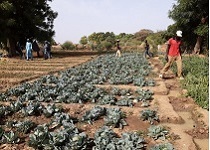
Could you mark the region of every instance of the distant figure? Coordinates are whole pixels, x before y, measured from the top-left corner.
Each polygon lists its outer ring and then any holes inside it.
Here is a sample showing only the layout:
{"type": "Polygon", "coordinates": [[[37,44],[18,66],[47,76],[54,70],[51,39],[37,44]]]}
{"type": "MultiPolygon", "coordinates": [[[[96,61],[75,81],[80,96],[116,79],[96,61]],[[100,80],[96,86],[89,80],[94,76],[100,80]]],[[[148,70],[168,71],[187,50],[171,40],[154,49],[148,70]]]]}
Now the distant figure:
{"type": "Polygon", "coordinates": [[[119,42],[121,41],[117,40],[117,45],[116,46],[117,48],[116,57],[121,57],[121,48],[119,44],[119,42]]]}
{"type": "Polygon", "coordinates": [[[160,51],[161,47],[162,46],[158,44],[157,49],[158,47],[158,51],[160,51]]]}
{"type": "Polygon", "coordinates": [[[28,62],[29,58],[32,60],[33,60],[32,48],[32,44],[30,40],[28,39],[27,38],[26,47],[26,58],[28,62]]]}
{"type": "Polygon", "coordinates": [[[49,42],[47,41],[45,41],[44,48],[44,59],[52,58],[51,53],[51,47],[49,42]]]}
{"type": "Polygon", "coordinates": [[[40,57],[39,50],[40,52],[40,49],[38,45],[36,40],[34,40],[32,44],[32,49],[37,52],[37,57],[40,57]]]}
{"type": "Polygon", "coordinates": [[[150,47],[146,39],[145,41],[145,51],[144,55],[145,59],[147,55],[150,57],[152,57],[152,55],[149,51],[150,47]]]}
{"type": "Polygon", "coordinates": [[[21,50],[23,50],[21,46],[19,40],[16,44],[16,47],[15,47],[18,54],[19,54],[21,60],[22,59],[24,58],[23,51],[21,50]]]}

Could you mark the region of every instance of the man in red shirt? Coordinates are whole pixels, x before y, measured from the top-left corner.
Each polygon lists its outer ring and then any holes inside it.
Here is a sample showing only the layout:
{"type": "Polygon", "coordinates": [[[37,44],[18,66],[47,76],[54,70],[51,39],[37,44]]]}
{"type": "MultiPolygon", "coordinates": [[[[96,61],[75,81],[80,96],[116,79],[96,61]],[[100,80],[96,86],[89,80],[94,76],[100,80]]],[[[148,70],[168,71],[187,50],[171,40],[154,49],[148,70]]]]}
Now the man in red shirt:
{"type": "Polygon", "coordinates": [[[182,80],[183,79],[182,74],[182,64],[181,51],[181,47],[180,49],[181,43],[182,31],[178,31],[177,30],[176,35],[174,38],[170,38],[167,43],[168,45],[166,52],[166,54],[165,58],[167,62],[164,67],[160,72],[161,74],[159,76],[160,78],[164,78],[164,73],[168,71],[170,67],[173,63],[175,61],[177,65],[177,72],[178,78],[182,80]]]}

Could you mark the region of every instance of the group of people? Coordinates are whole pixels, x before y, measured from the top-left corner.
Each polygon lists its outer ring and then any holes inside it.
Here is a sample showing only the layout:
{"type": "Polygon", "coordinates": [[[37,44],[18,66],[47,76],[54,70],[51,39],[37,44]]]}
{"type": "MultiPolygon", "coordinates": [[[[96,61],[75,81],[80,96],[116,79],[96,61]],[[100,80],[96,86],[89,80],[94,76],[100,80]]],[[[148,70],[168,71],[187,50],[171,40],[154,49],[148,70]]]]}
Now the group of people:
{"type": "MultiPolygon", "coordinates": [[[[183,80],[184,79],[182,75],[182,65],[181,48],[181,43],[182,31],[178,30],[176,33],[176,35],[168,40],[166,44],[167,44],[167,48],[166,50],[165,57],[166,63],[162,70],[160,72],[159,77],[161,78],[165,78],[165,74],[170,68],[175,61],[177,65],[177,77],[181,80],[183,80]]],[[[148,55],[150,59],[153,55],[149,50],[150,50],[150,47],[147,40],[145,40],[144,47],[145,48],[144,55],[145,59],[147,56],[148,55]]],[[[116,45],[117,49],[116,53],[116,57],[121,57],[121,48],[119,44],[119,42],[121,41],[117,40],[117,44],[116,45]]],[[[161,46],[158,46],[158,50],[160,47],[161,46]]]]}
{"type": "MultiPolygon", "coordinates": [[[[21,46],[20,42],[17,42],[16,49],[17,53],[19,54],[21,59],[23,59],[25,56],[27,61],[32,60],[33,60],[33,53],[32,53],[33,51],[37,52],[37,57],[40,57],[40,49],[38,44],[36,40],[33,40],[33,41],[29,39],[27,39],[25,47],[26,52],[24,57],[23,49],[25,48],[21,47],[21,46]]],[[[43,53],[44,59],[52,58],[51,50],[51,46],[50,43],[51,42],[45,41],[43,49],[43,53]]]]}

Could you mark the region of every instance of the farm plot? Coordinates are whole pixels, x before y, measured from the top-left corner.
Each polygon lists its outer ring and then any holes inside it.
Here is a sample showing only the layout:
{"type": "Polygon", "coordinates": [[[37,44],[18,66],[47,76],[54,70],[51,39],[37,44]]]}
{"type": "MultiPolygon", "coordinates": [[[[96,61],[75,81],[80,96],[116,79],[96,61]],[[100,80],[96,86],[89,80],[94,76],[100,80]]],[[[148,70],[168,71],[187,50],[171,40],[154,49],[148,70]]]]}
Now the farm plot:
{"type": "Polygon", "coordinates": [[[87,54],[86,52],[77,52],[59,51],[55,51],[54,49],[53,54],[53,59],[43,60],[43,58],[36,58],[36,53],[35,55],[35,59],[32,61],[28,61],[17,59],[10,59],[0,60],[0,91],[4,91],[8,88],[23,82],[31,80],[39,77],[45,75],[54,73],[74,66],[85,62],[91,59],[96,56],[97,56],[97,53],[91,52],[87,54]]]}
{"type": "MultiPolygon", "coordinates": [[[[201,125],[195,123],[195,128],[189,129],[187,134],[184,129],[176,131],[171,125],[183,124],[185,120],[178,114],[174,110],[175,105],[172,105],[167,96],[169,90],[161,80],[154,78],[154,69],[144,57],[140,54],[125,54],[120,58],[116,58],[113,54],[100,56],[84,64],[57,73],[44,76],[30,83],[24,83],[14,88],[9,89],[0,95],[1,103],[0,111],[1,119],[0,137],[3,144],[2,149],[14,148],[19,149],[30,149],[34,148],[43,149],[92,149],[96,150],[107,149],[125,149],[129,148],[136,149],[156,149],[160,148],[173,149],[173,148],[182,149],[186,148],[191,149],[197,149],[198,145],[194,142],[194,138],[189,134],[199,132],[202,128],[203,134],[196,134],[198,139],[203,138],[208,140],[208,128],[205,123],[201,125]]],[[[195,110],[196,107],[189,100],[189,111],[195,110]]],[[[171,90],[174,83],[167,81],[171,90]]],[[[175,98],[171,92],[171,99],[175,98]]]]}

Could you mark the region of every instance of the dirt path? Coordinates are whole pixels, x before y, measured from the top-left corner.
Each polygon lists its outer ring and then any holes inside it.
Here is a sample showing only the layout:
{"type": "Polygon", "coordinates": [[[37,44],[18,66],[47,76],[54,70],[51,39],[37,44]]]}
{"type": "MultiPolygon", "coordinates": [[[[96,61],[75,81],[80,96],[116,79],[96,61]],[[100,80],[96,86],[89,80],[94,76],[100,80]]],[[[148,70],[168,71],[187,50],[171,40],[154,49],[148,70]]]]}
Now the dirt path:
{"type": "MultiPolygon", "coordinates": [[[[191,98],[185,98],[181,95],[186,91],[180,88],[179,80],[175,78],[172,72],[169,72],[168,76],[169,78],[164,80],[162,79],[154,78],[159,86],[157,86],[153,89],[155,93],[154,99],[152,103],[152,107],[157,108],[161,119],[161,124],[170,127],[171,131],[178,135],[180,139],[175,140],[174,143],[176,149],[187,150],[198,150],[196,149],[207,150],[208,148],[208,120],[208,111],[200,108],[199,106],[195,104],[191,98]],[[162,89],[162,93],[159,93],[160,89],[162,89]]],[[[160,69],[164,65],[156,58],[150,59],[150,61],[154,69],[152,70],[158,74],[160,69]]]]}

